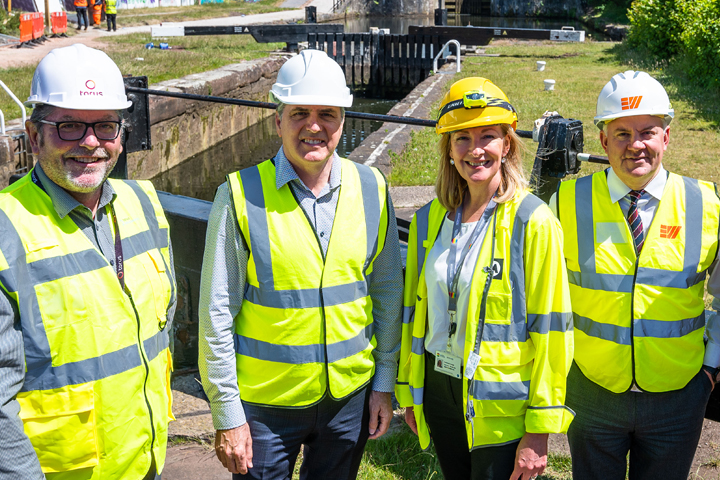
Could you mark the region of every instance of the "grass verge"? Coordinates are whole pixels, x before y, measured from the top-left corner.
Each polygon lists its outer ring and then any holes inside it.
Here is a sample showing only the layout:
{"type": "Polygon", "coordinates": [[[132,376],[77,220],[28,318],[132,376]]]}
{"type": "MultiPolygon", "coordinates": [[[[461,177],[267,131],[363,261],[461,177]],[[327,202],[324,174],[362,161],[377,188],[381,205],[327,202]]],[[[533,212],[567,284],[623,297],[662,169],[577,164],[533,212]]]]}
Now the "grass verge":
{"type": "MultiPolygon", "coordinates": [[[[147,75],[151,84],[166,80],[215,69],[222,66],[247,60],[267,57],[269,53],[283,47],[282,43],[257,43],[250,35],[229,35],[202,37],[198,36],[178,37],[170,42],[173,50],[145,49],[144,45],[152,41],[149,32],[102,38],[104,45],[103,49],[118,65],[122,73],[136,76],[147,75]]],[[[28,98],[35,65],[28,65],[17,68],[0,69],[0,77],[21,101],[28,98]]],[[[4,92],[0,92],[0,110],[4,113],[6,121],[22,116],[20,110],[4,92]]]]}
{"type": "MultiPolygon", "coordinates": [[[[471,76],[482,76],[490,79],[502,89],[519,112],[518,129],[531,130],[533,121],[547,110],[556,111],[565,117],[580,119],[584,124],[585,153],[604,154],[599,142],[598,131],[592,121],[599,92],[614,74],[639,66],[637,58],[618,44],[612,43],[557,44],[524,42],[512,44],[496,44],[487,48],[485,53],[498,53],[500,57],[465,57],[461,73],[456,75],[456,79],[471,76]],[[556,79],[555,92],[543,91],[543,79],[556,79]],[[545,72],[536,72],[535,65],[536,60],[547,60],[545,72]]],[[[642,65],[645,70],[663,82],[671,98],[676,115],[671,127],[670,144],[663,160],[665,167],[676,173],[715,182],[720,181],[720,170],[717,159],[720,154],[720,92],[694,88],[680,69],[667,69],[660,65],[642,65]]],[[[392,155],[393,167],[390,180],[393,185],[434,185],[438,155],[436,149],[438,138],[431,128],[414,133],[403,151],[392,155]]],[[[529,140],[525,140],[528,151],[523,157],[528,174],[538,146],[529,140]]],[[[601,169],[600,165],[584,164],[580,176],[584,176],[601,169]]]]}

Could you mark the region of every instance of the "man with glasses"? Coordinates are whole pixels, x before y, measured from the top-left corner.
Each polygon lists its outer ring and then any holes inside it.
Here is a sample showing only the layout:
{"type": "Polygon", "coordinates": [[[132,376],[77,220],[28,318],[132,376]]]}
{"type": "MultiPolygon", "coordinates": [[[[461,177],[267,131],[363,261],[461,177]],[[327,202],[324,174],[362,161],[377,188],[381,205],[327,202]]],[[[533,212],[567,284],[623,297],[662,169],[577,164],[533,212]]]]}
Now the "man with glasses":
{"type": "Polygon", "coordinates": [[[108,180],[122,150],[122,111],[130,106],[119,69],[106,54],[80,44],[51,51],[37,66],[27,104],[34,108],[26,127],[36,166],[29,174],[0,193],[0,415],[0,479],[85,479],[95,480],[114,479],[142,480],[159,478],[165,459],[168,421],[171,415],[169,333],[175,306],[175,281],[167,221],[154,189],[149,182],[108,180]]]}

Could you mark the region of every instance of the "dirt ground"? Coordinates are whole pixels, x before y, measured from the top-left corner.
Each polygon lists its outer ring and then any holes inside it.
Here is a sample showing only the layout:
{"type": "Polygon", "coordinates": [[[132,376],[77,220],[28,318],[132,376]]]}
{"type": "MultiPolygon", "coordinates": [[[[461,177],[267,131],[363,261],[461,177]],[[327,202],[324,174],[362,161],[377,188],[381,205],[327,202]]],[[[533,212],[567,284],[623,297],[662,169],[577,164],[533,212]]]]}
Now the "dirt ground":
{"type": "MultiPolygon", "coordinates": [[[[90,47],[98,48],[102,46],[102,42],[98,41],[100,37],[108,32],[90,27],[87,31],[83,30],[72,36],[65,38],[52,38],[40,45],[33,48],[16,48],[13,46],[0,46],[0,69],[16,67],[26,64],[37,64],[48,53],[53,49],[71,45],[77,43],[82,43],[90,47]]],[[[115,34],[120,34],[123,32],[118,32],[115,34]]],[[[68,29],[72,28],[68,25],[68,29]]]]}

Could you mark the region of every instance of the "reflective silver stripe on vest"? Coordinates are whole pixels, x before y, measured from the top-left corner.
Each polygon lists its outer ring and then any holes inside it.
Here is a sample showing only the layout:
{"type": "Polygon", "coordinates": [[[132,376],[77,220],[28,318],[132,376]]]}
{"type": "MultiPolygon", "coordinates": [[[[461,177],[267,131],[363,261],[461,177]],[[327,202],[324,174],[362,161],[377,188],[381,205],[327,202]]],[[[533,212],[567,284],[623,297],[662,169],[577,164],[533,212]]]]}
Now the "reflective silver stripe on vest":
{"type": "Polygon", "coordinates": [[[589,318],[574,313],[573,319],[575,328],[590,336],[613,342],[622,345],[631,345],[631,331],[630,327],[619,326],[615,325],[597,322],[589,318]]]}
{"type": "Polygon", "coordinates": [[[414,387],[410,384],[409,388],[412,395],[414,405],[421,405],[423,404],[424,396],[424,387],[414,387]]]}
{"type": "Polygon", "coordinates": [[[381,207],[378,195],[378,186],[377,179],[370,167],[360,164],[352,163],[357,169],[361,186],[361,192],[363,201],[366,225],[366,237],[367,253],[363,271],[364,274],[377,253],[381,211],[381,207]]]}
{"type": "Polygon", "coordinates": [[[570,312],[552,312],[549,314],[528,314],[528,327],[530,332],[542,334],[547,334],[551,331],[564,333],[573,330],[573,314],[570,312]]]}
{"type": "Polygon", "coordinates": [[[525,323],[519,323],[514,321],[509,324],[502,324],[488,323],[486,322],[483,328],[483,342],[525,342],[527,339],[527,327],[525,323]]]}
{"type": "Polygon", "coordinates": [[[529,391],[530,381],[514,382],[496,382],[475,380],[471,383],[473,384],[472,397],[476,400],[529,400],[529,391]]]}
{"type": "Polygon", "coordinates": [[[510,262],[509,279],[512,292],[512,314],[511,323],[515,325],[509,331],[517,335],[517,339],[512,341],[526,341],[528,337],[527,328],[527,320],[524,260],[524,246],[527,225],[531,216],[537,208],[544,204],[540,199],[531,194],[527,194],[522,200],[516,212],[510,243],[510,262]]]}
{"type": "MultiPolygon", "coordinates": [[[[289,309],[317,308],[350,303],[368,295],[368,283],[370,278],[344,285],[330,286],[321,289],[275,290],[270,247],[270,240],[265,201],[259,169],[256,166],[239,171],[245,198],[250,240],[250,249],[254,260],[259,287],[246,285],[245,299],[254,304],[272,308],[289,309]]],[[[369,167],[352,163],[358,168],[365,213],[367,240],[367,254],[364,265],[364,273],[377,252],[380,218],[381,214],[377,180],[369,167]]],[[[281,188],[291,188],[287,184],[281,188]]]]}
{"type": "Polygon", "coordinates": [[[412,353],[416,354],[417,355],[424,355],[425,351],[424,342],[425,344],[425,337],[421,338],[415,337],[413,335],[412,340],[411,349],[412,353]]]}
{"type": "Polygon", "coordinates": [[[704,312],[695,318],[671,321],[640,319],[634,320],[634,337],[640,337],[667,338],[678,338],[689,334],[705,327],[705,312],[704,312]]]}
{"type": "MultiPolygon", "coordinates": [[[[116,375],[141,366],[142,362],[137,345],[133,344],[116,351],[99,356],[57,366],[47,365],[41,375],[27,375],[21,391],[25,392],[29,391],[55,389],[70,385],[80,384],[97,381],[116,375]]],[[[168,348],[169,341],[167,330],[157,332],[154,336],[144,341],[148,361],[155,359],[161,351],[168,348]]]]}
{"type": "Polygon", "coordinates": [[[432,203],[432,201],[415,212],[416,223],[417,243],[417,274],[419,279],[425,260],[426,249],[424,245],[427,240],[427,237],[429,225],[429,215],[432,203]]]}
{"type": "MultiPolygon", "coordinates": [[[[682,271],[675,271],[641,267],[637,269],[636,283],[640,284],[660,287],[685,289],[705,281],[706,271],[697,272],[702,249],[702,229],[703,209],[702,194],[697,180],[683,177],[685,189],[685,205],[686,209],[685,230],[685,247],[682,271]]],[[[578,261],[581,271],[577,272],[568,269],[568,278],[570,283],[587,289],[626,293],[632,293],[633,285],[633,275],[611,274],[601,274],[596,272],[595,255],[594,221],[592,207],[592,175],[577,180],[575,187],[578,248],[578,261]]]]}
{"type": "MultiPolygon", "coordinates": [[[[291,364],[325,363],[325,344],[297,345],[280,345],[258,340],[234,333],[234,347],[237,354],[260,360],[291,364]]],[[[357,354],[365,350],[370,344],[374,331],[374,325],[370,324],[354,337],[347,340],[327,345],[328,363],[332,363],[357,354]]]]}
{"type": "Polygon", "coordinates": [[[414,320],[415,306],[407,307],[408,306],[403,306],[402,314],[402,318],[403,324],[406,324],[413,323],[414,320]]]}
{"type": "Polygon", "coordinates": [[[578,272],[567,269],[569,283],[587,289],[626,293],[631,293],[633,285],[633,275],[604,274],[600,274],[593,272],[578,272]]]}

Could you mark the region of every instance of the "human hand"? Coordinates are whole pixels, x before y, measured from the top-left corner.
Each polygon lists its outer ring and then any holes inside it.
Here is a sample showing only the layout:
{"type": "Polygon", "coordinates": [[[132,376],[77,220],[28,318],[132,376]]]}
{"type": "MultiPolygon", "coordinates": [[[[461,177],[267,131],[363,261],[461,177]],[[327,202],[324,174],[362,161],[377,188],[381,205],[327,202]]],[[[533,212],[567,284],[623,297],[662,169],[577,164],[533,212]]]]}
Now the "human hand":
{"type": "Polygon", "coordinates": [[[376,439],[382,436],[387,431],[393,415],[391,393],[387,392],[380,392],[372,391],[369,400],[369,407],[370,413],[369,430],[370,434],[369,439],[376,439]]]}
{"type": "Polygon", "coordinates": [[[414,409],[413,407],[406,407],[405,412],[405,420],[412,432],[418,435],[416,419],[415,420],[414,409]]]}
{"type": "Polygon", "coordinates": [[[703,369],[704,373],[707,375],[711,382],[712,388],[711,386],[711,391],[713,390],[716,383],[716,380],[709,371],[704,368],[703,369]]]}
{"type": "Polygon", "coordinates": [[[215,447],[216,455],[226,469],[227,468],[231,473],[240,474],[247,474],[249,469],[253,467],[252,460],[253,455],[252,446],[252,441],[249,426],[246,422],[244,425],[230,430],[217,430],[215,438],[215,447]]]}
{"type": "Polygon", "coordinates": [[[517,449],[514,470],[509,480],[533,480],[539,475],[543,473],[547,464],[547,450],[548,434],[539,434],[525,433],[520,442],[517,449]]]}

